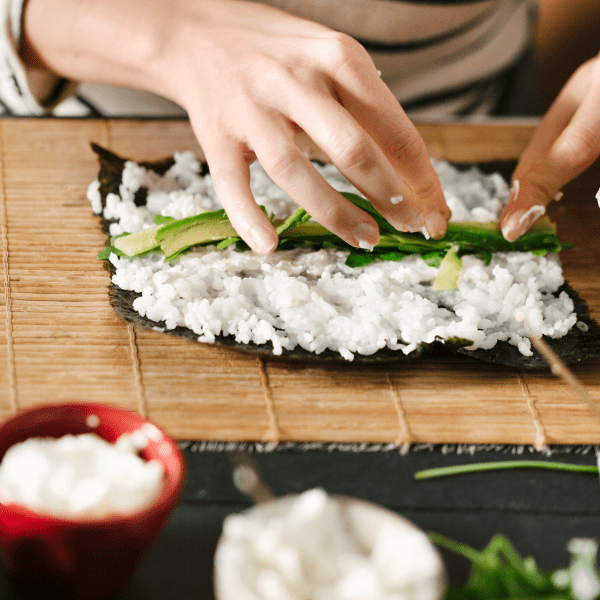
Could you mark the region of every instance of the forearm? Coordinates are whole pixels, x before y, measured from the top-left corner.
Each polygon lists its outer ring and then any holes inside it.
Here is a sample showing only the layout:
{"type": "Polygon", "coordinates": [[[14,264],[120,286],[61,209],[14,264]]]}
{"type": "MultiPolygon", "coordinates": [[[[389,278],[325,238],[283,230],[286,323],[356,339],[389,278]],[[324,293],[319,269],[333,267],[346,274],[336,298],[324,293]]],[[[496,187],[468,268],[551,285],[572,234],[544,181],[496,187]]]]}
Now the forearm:
{"type": "Polygon", "coordinates": [[[25,7],[23,22],[23,31],[20,51],[25,65],[33,67],[44,67],[61,76],[80,81],[95,81],[139,88],[159,92],[154,70],[148,65],[156,65],[161,53],[161,46],[168,38],[166,30],[173,25],[168,13],[172,11],[172,3],[161,0],[145,0],[141,2],[122,0],[28,0],[25,7]]]}

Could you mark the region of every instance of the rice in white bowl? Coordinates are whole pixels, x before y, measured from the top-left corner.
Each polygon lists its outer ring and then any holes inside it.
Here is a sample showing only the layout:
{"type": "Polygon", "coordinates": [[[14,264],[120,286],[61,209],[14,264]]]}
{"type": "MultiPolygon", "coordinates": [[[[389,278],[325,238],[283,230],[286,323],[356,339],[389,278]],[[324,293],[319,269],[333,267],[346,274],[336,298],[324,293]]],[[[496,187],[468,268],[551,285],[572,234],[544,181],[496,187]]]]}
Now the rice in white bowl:
{"type": "MultiPolygon", "coordinates": [[[[270,344],[275,355],[299,347],[318,354],[328,349],[351,361],[356,353],[369,356],[383,347],[409,354],[420,345],[456,337],[472,341],[471,349],[490,349],[502,340],[516,346],[525,357],[532,354],[525,325],[536,335],[563,337],[577,322],[573,301],[565,292],[553,295],[564,282],[560,264],[555,253],[540,258],[528,252],[496,253],[489,265],[472,256],[463,257],[463,269],[456,290],[436,292],[430,288],[438,270],[416,255],[399,262],[378,261],[357,269],[344,265],[348,252],[332,249],[312,250],[301,248],[276,252],[268,256],[208,246],[180,257],[175,264],[165,263],[163,256],[157,254],[131,260],[112,255],[114,285],[141,294],[132,304],[137,313],[168,328],[185,327],[196,333],[198,341],[212,343],[218,335],[232,336],[240,343],[270,344]]],[[[175,164],[163,177],[128,160],[124,169],[119,194],[109,194],[103,209],[97,181],[92,183],[87,193],[95,212],[110,221],[111,235],[153,227],[152,214],[181,218],[221,208],[209,176],[200,177],[200,164],[191,152],[175,153],[175,164]],[[133,198],[141,186],[148,189],[146,206],[136,206],[133,198]]],[[[508,187],[499,175],[485,175],[475,168],[464,172],[443,161],[433,161],[455,220],[497,221],[508,198],[508,187]]],[[[298,205],[272,182],[257,162],[251,166],[253,192],[258,202],[277,218],[286,218],[298,205]]],[[[332,165],[316,166],[339,191],[356,191],[332,165]]]]}

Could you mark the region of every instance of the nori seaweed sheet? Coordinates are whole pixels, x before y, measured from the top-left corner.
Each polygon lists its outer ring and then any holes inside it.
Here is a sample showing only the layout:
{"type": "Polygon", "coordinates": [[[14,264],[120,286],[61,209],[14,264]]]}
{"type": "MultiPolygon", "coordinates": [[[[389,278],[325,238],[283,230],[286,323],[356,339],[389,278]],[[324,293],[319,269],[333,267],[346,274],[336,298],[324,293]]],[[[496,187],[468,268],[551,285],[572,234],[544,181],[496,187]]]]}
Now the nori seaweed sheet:
{"type": "MultiPolygon", "coordinates": [[[[456,338],[422,345],[408,355],[401,352],[384,348],[369,356],[355,354],[351,364],[379,364],[415,361],[426,356],[446,356],[458,353],[483,362],[522,369],[547,369],[548,365],[542,356],[533,348],[533,356],[527,357],[521,354],[517,348],[507,342],[498,342],[494,348],[487,350],[479,349],[472,351],[465,348],[472,342],[456,338]]],[[[573,299],[579,325],[574,327],[560,339],[543,338],[567,365],[600,356],[600,325],[591,318],[587,304],[566,282],[554,295],[558,296],[564,290],[573,299]]],[[[156,322],[142,316],[133,309],[133,302],[140,294],[130,291],[123,290],[111,283],[109,290],[110,302],[118,316],[125,321],[147,329],[161,330],[165,333],[197,341],[198,335],[189,329],[180,327],[170,330],[166,328],[164,322],[156,322]]],[[[92,148],[97,155],[101,166],[98,175],[103,206],[109,192],[118,193],[123,166],[127,160],[93,143],[92,148]]],[[[274,357],[271,344],[237,343],[233,336],[217,336],[215,345],[232,348],[262,356],[274,357]]],[[[283,349],[281,358],[288,359],[328,361],[349,363],[337,352],[327,350],[317,355],[297,346],[294,350],[283,349]]],[[[495,161],[473,165],[454,165],[460,168],[478,167],[486,173],[498,172],[508,179],[515,165],[514,161],[495,161]]],[[[158,161],[138,163],[163,175],[174,163],[172,157],[158,161]]],[[[142,187],[135,195],[136,205],[144,205],[148,191],[142,187]]],[[[102,229],[108,234],[109,221],[101,217],[102,229]]],[[[202,164],[202,174],[208,173],[208,165],[202,164]]],[[[112,264],[105,262],[109,271],[114,272],[112,264]]]]}

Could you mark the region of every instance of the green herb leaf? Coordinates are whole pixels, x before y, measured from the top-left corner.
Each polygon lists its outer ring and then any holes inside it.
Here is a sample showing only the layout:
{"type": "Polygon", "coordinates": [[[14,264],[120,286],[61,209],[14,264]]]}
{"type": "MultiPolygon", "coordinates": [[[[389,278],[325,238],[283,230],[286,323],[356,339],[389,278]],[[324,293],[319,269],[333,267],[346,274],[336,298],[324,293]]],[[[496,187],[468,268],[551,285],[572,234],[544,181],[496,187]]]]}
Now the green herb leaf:
{"type": "Polygon", "coordinates": [[[491,263],[492,257],[492,252],[489,250],[483,250],[484,249],[481,250],[475,254],[475,257],[483,261],[486,266],[487,266],[491,263]]]}
{"type": "Polygon", "coordinates": [[[508,539],[501,535],[495,536],[484,550],[478,551],[464,544],[456,542],[436,533],[429,533],[430,539],[437,545],[462,555],[472,563],[470,578],[463,588],[451,587],[447,593],[444,600],[461,598],[472,600],[544,600],[564,598],[566,600],[572,598],[553,583],[552,573],[544,573],[539,570],[533,558],[522,558],[508,539]]]}
{"type": "Polygon", "coordinates": [[[310,216],[303,208],[299,208],[290,215],[290,216],[281,223],[275,227],[276,233],[280,236],[286,231],[291,228],[305,223],[310,220],[310,216]]]}
{"type": "Polygon", "coordinates": [[[351,251],[348,256],[345,262],[345,265],[354,268],[366,266],[374,261],[378,258],[374,253],[361,251],[362,252],[355,251],[351,251]]]}
{"type": "Polygon", "coordinates": [[[177,220],[173,217],[168,216],[164,216],[157,214],[156,214],[152,216],[152,218],[153,222],[157,225],[164,225],[175,221],[177,220]]]}
{"type": "Polygon", "coordinates": [[[389,261],[398,262],[404,260],[409,254],[404,252],[396,251],[386,251],[388,252],[375,253],[377,259],[385,261],[389,261]]]}
{"type": "Polygon", "coordinates": [[[343,196],[357,206],[374,218],[382,232],[387,231],[392,232],[396,232],[395,228],[377,211],[369,201],[362,197],[352,193],[346,192],[342,192],[342,196],[343,196]]]}
{"type": "Polygon", "coordinates": [[[497,461],[457,465],[422,470],[415,473],[414,478],[418,480],[473,473],[489,471],[513,469],[526,469],[531,468],[556,470],[570,472],[598,474],[599,470],[597,466],[571,464],[549,461],[509,460],[507,461],[497,461]]]}
{"type": "Polygon", "coordinates": [[[242,239],[239,237],[229,237],[218,243],[216,246],[217,249],[220,250],[227,248],[227,247],[240,241],[242,239]]]}
{"type": "Polygon", "coordinates": [[[98,253],[97,258],[101,260],[109,260],[112,253],[113,253],[119,257],[127,256],[123,252],[111,245],[108,245],[98,253]]]}

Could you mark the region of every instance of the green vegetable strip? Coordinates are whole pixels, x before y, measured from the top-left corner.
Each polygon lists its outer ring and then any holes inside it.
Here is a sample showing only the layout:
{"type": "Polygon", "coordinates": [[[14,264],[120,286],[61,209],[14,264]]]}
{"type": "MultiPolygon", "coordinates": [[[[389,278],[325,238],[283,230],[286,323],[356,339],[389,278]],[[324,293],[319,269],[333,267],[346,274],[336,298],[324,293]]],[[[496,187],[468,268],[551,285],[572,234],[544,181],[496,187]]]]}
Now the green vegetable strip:
{"type": "Polygon", "coordinates": [[[221,210],[201,213],[191,217],[175,220],[163,226],[157,236],[157,241],[161,242],[166,238],[185,230],[189,229],[197,225],[216,223],[223,221],[229,222],[225,212],[222,208],[221,210]]]}
{"type": "MultiPolygon", "coordinates": [[[[273,222],[280,239],[279,248],[307,245],[315,247],[330,247],[350,250],[348,264],[352,266],[363,266],[374,260],[402,260],[402,255],[417,254],[427,256],[430,262],[445,261],[455,281],[461,255],[470,253],[489,257],[493,251],[532,251],[540,255],[550,252],[556,252],[566,247],[560,243],[552,225],[546,217],[539,219],[529,231],[515,242],[511,243],[505,240],[497,224],[483,223],[450,223],[443,239],[426,239],[421,233],[405,233],[395,230],[376,210],[367,200],[356,195],[345,193],[343,195],[373,217],[380,226],[380,240],[373,253],[353,248],[320,224],[309,221],[310,215],[300,208],[282,222],[273,222]]],[[[221,249],[241,240],[230,223],[224,210],[217,210],[178,220],[161,217],[154,218],[160,227],[120,237],[99,254],[104,259],[110,255],[110,248],[115,248],[124,255],[131,257],[160,249],[169,261],[192,247],[214,243],[221,249]]],[[[450,289],[447,282],[442,289],[450,289]]]]}
{"type": "Polygon", "coordinates": [[[177,230],[169,236],[161,236],[162,229],[157,232],[157,240],[160,236],[160,246],[161,250],[169,261],[173,255],[178,254],[191,247],[202,244],[221,241],[228,238],[234,237],[238,234],[228,220],[214,220],[198,222],[188,227],[177,230]]]}
{"type": "Polygon", "coordinates": [[[281,223],[275,227],[276,233],[280,236],[289,229],[307,222],[310,218],[310,216],[303,208],[299,208],[294,212],[285,220],[281,223]]]}
{"type": "Polygon", "coordinates": [[[151,229],[143,230],[131,235],[122,236],[113,241],[113,245],[127,256],[136,256],[145,252],[159,248],[160,244],[155,237],[159,228],[153,228],[151,229]]]}
{"type": "Polygon", "coordinates": [[[515,460],[511,461],[497,461],[485,463],[475,463],[428,469],[415,472],[414,479],[419,480],[429,479],[447,476],[489,471],[510,469],[534,468],[594,474],[598,474],[600,469],[596,466],[579,465],[548,461],[536,461],[515,460]]]}
{"type": "Polygon", "coordinates": [[[462,261],[457,253],[457,247],[450,248],[440,264],[438,272],[435,279],[432,284],[432,289],[436,291],[456,289],[462,268],[462,261]]]}

